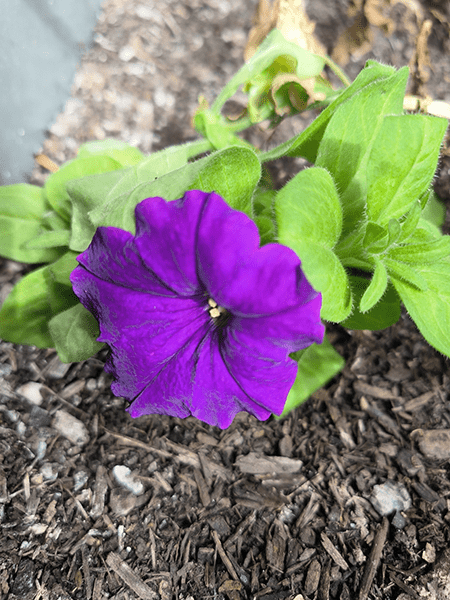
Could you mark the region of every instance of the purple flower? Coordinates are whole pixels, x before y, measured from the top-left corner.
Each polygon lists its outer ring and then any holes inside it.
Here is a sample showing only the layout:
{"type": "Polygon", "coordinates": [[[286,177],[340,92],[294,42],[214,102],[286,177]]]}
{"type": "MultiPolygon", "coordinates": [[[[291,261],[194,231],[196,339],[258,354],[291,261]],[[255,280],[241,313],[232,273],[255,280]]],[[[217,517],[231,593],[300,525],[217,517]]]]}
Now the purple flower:
{"type": "Polygon", "coordinates": [[[98,227],[90,246],[77,258],[80,264],[71,274],[73,289],[83,304],[98,320],[101,334],[97,340],[107,343],[112,351],[105,368],[114,375],[113,392],[133,402],[128,409],[132,417],[155,413],[183,417],[192,415],[210,424],[226,429],[238,411],[248,411],[261,420],[268,418],[271,413],[281,414],[289,391],[296,377],[297,365],[287,354],[323,340],[324,328],[320,320],[321,297],[311,286],[300,268],[301,262],[292,250],[279,244],[268,244],[260,248],[257,226],[246,215],[231,208],[216,194],[193,190],[185,193],[183,199],[167,202],[160,197],[143,200],[135,209],[136,235],[114,227],[98,227]]]}

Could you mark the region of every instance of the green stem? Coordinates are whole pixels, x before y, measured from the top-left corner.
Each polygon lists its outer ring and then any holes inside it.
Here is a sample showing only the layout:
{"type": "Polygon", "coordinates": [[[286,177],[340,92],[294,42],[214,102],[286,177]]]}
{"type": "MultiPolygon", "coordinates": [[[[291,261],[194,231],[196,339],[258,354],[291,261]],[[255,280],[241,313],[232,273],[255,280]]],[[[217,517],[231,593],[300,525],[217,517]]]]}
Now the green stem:
{"type": "Polygon", "coordinates": [[[344,84],[347,87],[351,85],[351,82],[345,74],[336,63],[333,62],[331,58],[326,55],[322,57],[326,65],[330,66],[329,67],[335,74],[344,84]]]}

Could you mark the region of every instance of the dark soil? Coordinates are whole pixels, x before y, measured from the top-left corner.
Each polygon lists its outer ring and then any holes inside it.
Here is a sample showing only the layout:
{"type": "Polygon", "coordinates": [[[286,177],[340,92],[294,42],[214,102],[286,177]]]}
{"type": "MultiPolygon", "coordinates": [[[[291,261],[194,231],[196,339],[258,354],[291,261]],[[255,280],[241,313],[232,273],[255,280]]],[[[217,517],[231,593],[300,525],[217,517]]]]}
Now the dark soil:
{"type": "MultiPolygon", "coordinates": [[[[81,364],[62,365],[53,351],[0,342],[0,600],[134,599],[213,600],[443,599],[450,598],[450,401],[450,373],[447,359],[429,347],[405,313],[397,324],[384,332],[347,332],[337,326],[330,329],[330,339],[348,363],[342,373],[283,421],[260,422],[242,412],[225,432],[195,420],[153,416],[133,420],[125,413],[123,400],[112,395],[103,368],[106,352],[81,364]]],[[[219,0],[107,0],[97,30],[96,44],[80,65],[69,104],[49,133],[42,151],[58,164],[75,154],[82,141],[109,136],[131,141],[147,152],[195,138],[190,122],[200,93],[210,101],[239,65],[257,1],[219,0]]],[[[317,0],[307,8],[320,40],[354,78],[368,57],[413,69],[409,91],[450,101],[449,39],[450,8],[447,2],[366,1],[364,12],[357,2],[317,0]],[[429,65],[422,49],[425,29],[431,27],[428,39],[429,65]]],[[[0,295],[3,299],[23,272],[23,266],[3,260],[0,272],[0,295]]],[[[435,186],[443,201],[450,202],[450,158],[443,156],[435,186]]],[[[267,145],[295,132],[305,122],[300,118],[281,125],[272,139],[266,130],[256,132],[267,145]]],[[[281,182],[299,169],[299,161],[276,161],[277,176],[281,182]]],[[[46,172],[37,167],[31,180],[42,183],[46,172]]]]}

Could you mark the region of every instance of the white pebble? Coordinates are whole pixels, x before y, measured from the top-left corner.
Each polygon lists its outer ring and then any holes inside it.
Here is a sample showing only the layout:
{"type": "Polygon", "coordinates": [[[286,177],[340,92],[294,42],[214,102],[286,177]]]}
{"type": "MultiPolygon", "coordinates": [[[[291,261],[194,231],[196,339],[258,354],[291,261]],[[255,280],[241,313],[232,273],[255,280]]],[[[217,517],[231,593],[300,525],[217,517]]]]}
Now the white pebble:
{"type": "Polygon", "coordinates": [[[376,511],[382,516],[386,516],[398,511],[408,510],[411,506],[411,498],[406,488],[403,484],[392,481],[387,481],[380,485],[375,485],[371,496],[369,499],[376,511]]]}
{"type": "Polygon", "coordinates": [[[125,62],[129,62],[131,60],[135,57],[135,52],[132,46],[131,45],[127,45],[123,47],[122,47],[119,52],[119,59],[125,62]]]}
{"type": "Polygon", "coordinates": [[[78,446],[83,446],[89,442],[89,434],[87,428],[80,420],[63,410],[59,410],[55,413],[52,427],[55,429],[74,444],[78,446]]]}
{"type": "Polygon", "coordinates": [[[39,382],[30,381],[21,386],[17,389],[17,393],[24,397],[29,401],[34,404],[39,406],[42,404],[43,398],[41,392],[42,384],[38,383],[39,382]]]}
{"type": "Polygon", "coordinates": [[[123,465],[116,465],[112,471],[115,479],[119,485],[131,492],[135,495],[141,495],[144,491],[144,486],[141,481],[131,474],[131,470],[127,467],[123,465]]]}

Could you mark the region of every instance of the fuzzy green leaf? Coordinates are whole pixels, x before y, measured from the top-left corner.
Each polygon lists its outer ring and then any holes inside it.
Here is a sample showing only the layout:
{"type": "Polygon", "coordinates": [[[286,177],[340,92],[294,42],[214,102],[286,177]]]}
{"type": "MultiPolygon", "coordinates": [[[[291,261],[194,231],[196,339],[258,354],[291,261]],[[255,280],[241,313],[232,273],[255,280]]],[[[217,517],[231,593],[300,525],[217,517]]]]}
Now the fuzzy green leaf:
{"type": "Polygon", "coordinates": [[[387,224],[389,220],[398,218],[405,214],[428,188],[433,178],[439,156],[440,146],[448,124],[446,119],[423,115],[410,114],[397,116],[385,116],[380,128],[367,165],[367,209],[369,218],[381,225],[387,224]]]}
{"type": "Polygon", "coordinates": [[[375,269],[371,280],[360,301],[359,308],[362,313],[366,313],[378,303],[385,292],[388,284],[388,277],[386,268],[383,263],[378,257],[374,257],[375,263],[375,269]]]}
{"type": "Polygon", "coordinates": [[[389,283],[381,300],[368,311],[363,314],[358,308],[363,296],[370,284],[370,280],[357,276],[349,276],[354,302],[354,309],[352,313],[341,325],[347,329],[364,330],[382,330],[396,323],[400,317],[401,313],[401,307],[400,300],[393,286],[389,283]]]}
{"type": "Polygon", "coordinates": [[[450,260],[446,259],[429,265],[422,265],[416,268],[427,285],[427,289],[420,290],[397,278],[392,278],[393,283],[407,310],[426,340],[437,350],[450,357],[450,260]]]}

